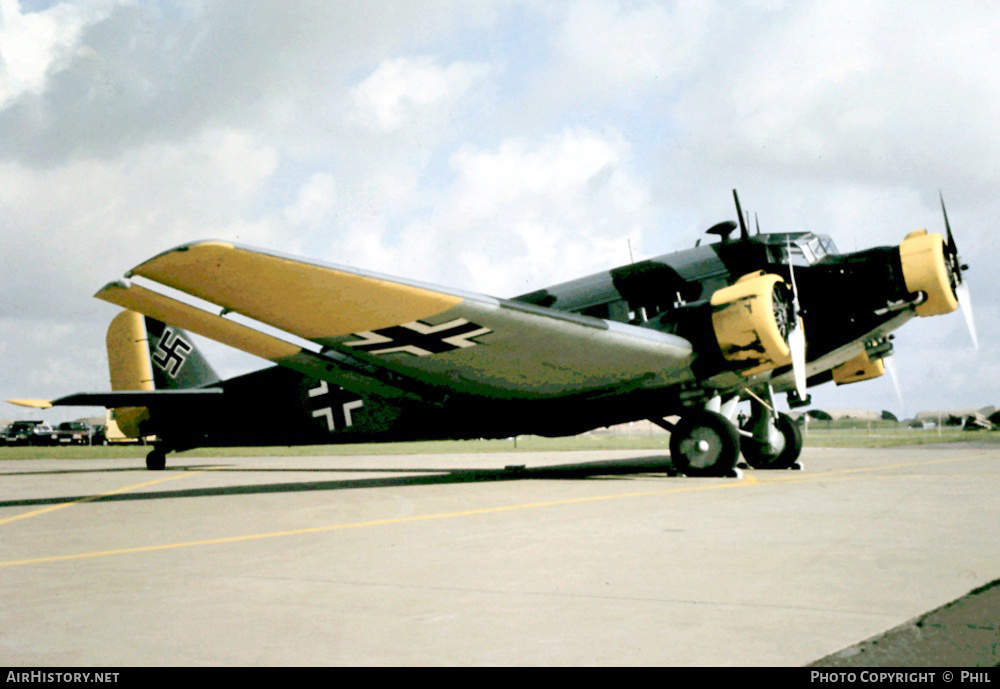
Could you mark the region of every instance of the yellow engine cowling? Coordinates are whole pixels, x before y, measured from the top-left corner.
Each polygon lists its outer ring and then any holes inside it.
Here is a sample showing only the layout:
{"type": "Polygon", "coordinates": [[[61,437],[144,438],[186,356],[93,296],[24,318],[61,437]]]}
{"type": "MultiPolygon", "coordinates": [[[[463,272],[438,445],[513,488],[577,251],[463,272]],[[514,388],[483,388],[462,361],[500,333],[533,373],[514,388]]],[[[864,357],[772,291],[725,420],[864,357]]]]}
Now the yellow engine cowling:
{"type": "Polygon", "coordinates": [[[710,299],[712,310],[712,325],[723,358],[746,376],[751,375],[791,363],[791,354],[779,321],[778,314],[788,304],[775,298],[777,292],[785,289],[783,280],[780,276],[759,271],[742,277],[734,284],[716,291],[710,299]]]}
{"type": "Polygon", "coordinates": [[[883,375],[885,371],[884,361],[881,357],[870,360],[866,352],[861,352],[859,355],[832,369],[832,375],[836,384],[840,385],[863,381],[879,377],[883,375]]]}
{"type": "MultiPolygon", "coordinates": [[[[147,335],[144,318],[141,314],[131,311],[124,311],[112,320],[107,332],[106,341],[112,390],[154,390],[153,373],[149,355],[147,335]]],[[[140,425],[149,418],[149,409],[145,407],[124,407],[112,409],[112,416],[125,436],[137,439],[142,436],[140,425]]]]}
{"type": "Polygon", "coordinates": [[[927,296],[926,300],[917,306],[915,310],[918,316],[930,316],[950,313],[958,307],[958,301],[951,284],[945,253],[944,237],[937,233],[929,233],[925,230],[919,230],[906,236],[899,249],[904,281],[908,290],[912,292],[924,292],[927,296]]]}

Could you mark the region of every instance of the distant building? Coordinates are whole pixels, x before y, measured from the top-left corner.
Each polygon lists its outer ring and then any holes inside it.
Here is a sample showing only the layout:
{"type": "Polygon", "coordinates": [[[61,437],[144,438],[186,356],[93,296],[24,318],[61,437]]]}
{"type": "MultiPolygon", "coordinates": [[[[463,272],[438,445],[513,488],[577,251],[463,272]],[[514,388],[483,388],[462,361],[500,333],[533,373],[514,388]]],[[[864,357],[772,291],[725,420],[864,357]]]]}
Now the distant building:
{"type": "Polygon", "coordinates": [[[918,412],[915,418],[915,422],[925,427],[947,426],[969,428],[993,429],[998,422],[993,418],[999,416],[995,406],[988,406],[978,409],[968,408],[918,412]]]}
{"type": "Polygon", "coordinates": [[[851,419],[865,421],[875,421],[884,419],[882,412],[858,409],[816,409],[803,412],[791,412],[792,418],[798,418],[804,415],[809,416],[812,420],[829,421],[835,421],[851,419]]]}

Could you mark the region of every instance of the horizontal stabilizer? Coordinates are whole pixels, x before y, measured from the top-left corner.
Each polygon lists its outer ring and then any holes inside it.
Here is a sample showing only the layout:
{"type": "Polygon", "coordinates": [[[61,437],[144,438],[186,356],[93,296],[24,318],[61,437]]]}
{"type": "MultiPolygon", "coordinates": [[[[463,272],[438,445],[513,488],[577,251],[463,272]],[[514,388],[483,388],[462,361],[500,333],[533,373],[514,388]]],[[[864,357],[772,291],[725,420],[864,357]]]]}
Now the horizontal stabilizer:
{"type": "Polygon", "coordinates": [[[173,406],[183,406],[188,408],[194,405],[221,401],[223,396],[223,388],[203,388],[200,389],[150,390],[131,390],[107,392],[88,392],[72,394],[52,401],[51,406],[103,406],[109,408],[134,407],[159,408],[173,406]]]}
{"type": "Polygon", "coordinates": [[[53,403],[49,400],[33,399],[10,399],[6,401],[17,406],[40,409],[47,409],[52,407],[53,403]]]}

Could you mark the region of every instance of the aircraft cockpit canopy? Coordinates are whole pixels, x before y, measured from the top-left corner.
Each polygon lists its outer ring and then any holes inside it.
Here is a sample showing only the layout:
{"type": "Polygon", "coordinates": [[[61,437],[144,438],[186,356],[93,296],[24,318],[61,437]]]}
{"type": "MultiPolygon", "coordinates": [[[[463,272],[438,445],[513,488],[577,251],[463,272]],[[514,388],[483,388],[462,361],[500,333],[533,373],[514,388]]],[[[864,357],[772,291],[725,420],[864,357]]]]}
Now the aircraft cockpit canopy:
{"type": "Polygon", "coordinates": [[[825,235],[820,235],[807,232],[803,233],[775,233],[759,236],[768,246],[769,254],[772,261],[784,263],[789,263],[794,266],[809,266],[821,261],[828,256],[838,254],[837,249],[831,238],[825,235]]]}

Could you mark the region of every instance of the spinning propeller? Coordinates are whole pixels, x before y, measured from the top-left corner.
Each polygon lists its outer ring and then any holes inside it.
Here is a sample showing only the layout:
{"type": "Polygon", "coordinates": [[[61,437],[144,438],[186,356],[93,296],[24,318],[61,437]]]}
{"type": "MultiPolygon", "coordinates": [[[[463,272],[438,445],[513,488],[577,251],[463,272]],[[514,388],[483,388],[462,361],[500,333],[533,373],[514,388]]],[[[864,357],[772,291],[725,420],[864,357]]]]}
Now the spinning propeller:
{"type": "Polygon", "coordinates": [[[906,408],[899,377],[894,360],[892,356],[885,356],[883,359],[885,369],[889,374],[891,382],[895,391],[901,414],[906,417],[906,408]]]}
{"type": "MultiPolygon", "coordinates": [[[[968,270],[968,266],[961,263],[942,194],[938,192],[946,231],[946,242],[944,248],[944,258],[948,272],[951,285],[961,310],[974,346],[978,350],[978,339],[973,314],[969,288],[963,277],[964,272],[968,270]]],[[[905,404],[898,374],[892,356],[887,356],[883,359],[886,370],[889,374],[899,403],[905,416],[905,404]]]]}
{"type": "MultiPolygon", "coordinates": [[[[788,265],[792,290],[792,317],[786,339],[790,352],[794,381],[796,392],[800,399],[805,399],[807,395],[806,372],[806,342],[802,319],[802,314],[791,256],[791,242],[790,237],[787,241],[787,249],[788,265]]],[[[749,233],[736,189],[732,189],[737,212],[742,239],[749,239],[749,233]]],[[[760,226],[755,213],[756,234],[760,235],[760,226]]],[[[735,229],[729,224],[730,230],[735,229]]]]}
{"type": "Polygon", "coordinates": [[[946,231],[947,242],[945,248],[945,260],[948,265],[950,279],[957,299],[975,348],[978,348],[978,339],[972,309],[969,288],[963,278],[963,274],[969,267],[961,263],[955,243],[942,194],[939,194],[946,231]]]}
{"type": "Polygon", "coordinates": [[[796,391],[800,399],[804,399],[807,393],[806,376],[806,344],[804,331],[802,325],[800,303],[795,279],[793,262],[791,260],[791,242],[789,238],[787,253],[789,257],[788,266],[792,285],[793,301],[793,322],[787,336],[787,343],[791,353],[792,367],[796,391]]]}

